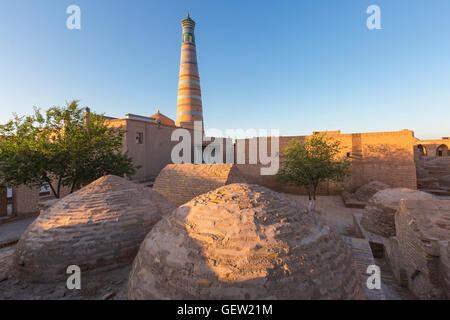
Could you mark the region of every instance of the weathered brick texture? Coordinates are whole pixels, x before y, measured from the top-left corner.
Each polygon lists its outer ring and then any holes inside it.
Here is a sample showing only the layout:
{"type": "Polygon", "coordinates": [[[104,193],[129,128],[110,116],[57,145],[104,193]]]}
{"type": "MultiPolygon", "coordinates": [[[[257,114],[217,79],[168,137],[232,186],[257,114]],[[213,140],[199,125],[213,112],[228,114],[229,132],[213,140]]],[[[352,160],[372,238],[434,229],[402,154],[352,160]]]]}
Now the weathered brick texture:
{"type": "Polygon", "coordinates": [[[143,187],[116,176],[106,176],[65,197],[42,213],[26,230],[16,246],[13,258],[13,268],[19,277],[37,281],[52,281],[67,277],[66,270],[69,265],[78,265],[82,271],[100,267],[132,262],[140,244],[152,226],[164,216],[175,209],[175,205],[166,198],[147,187],[143,187]]]}
{"type": "Polygon", "coordinates": [[[39,212],[38,204],[39,202],[39,188],[30,188],[25,185],[21,185],[21,186],[13,188],[13,194],[12,192],[13,200],[13,214],[19,216],[26,216],[35,214],[39,212]]]}
{"type": "MultiPolygon", "coordinates": [[[[359,133],[347,134],[341,134],[340,131],[325,132],[330,137],[341,142],[341,150],[340,157],[350,156],[352,176],[342,183],[325,182],[319,185],[318,194],[339,194],[343,191],[353,192],[359,187],[365,184],[376,180],[394,187],[404,187],[412,189],[417,189],[416,170],[414,159],[414,145],[416,141],[412,131],[408,130],[393,132],[359,133]]],[[[301,187],[297,187],[280,183],[275,176],[268,175],[264,176],[260,174],[261,164],[250,164],[249,160],[250,140],[256,140],[256,148],[258,149],[258,138],[242,140],[238,139],[236,143],[245,143],[244,157],[247,163],[237,165],[248,183],[256,183],[270,188],[277,191],[301,194],[305,194],[306,190],[301,187]]],[[[291,140],[302,141],[306,140],[308,136],[279,137],[279,150],[281,155],[291,140]]],[[[267,148],[269,155],[271,151],[270,139],[267,139],[267,148]]],[[[236,147],[236,153],[240,152],[236,147]]],[[[238,153],[234,158],[238,159],[238,153]]],[[[280,161],[284,161],[281,156],[280,161]]]]}
{"type": "Polygon", "coordinates": [[[180,207],[158,223],[145,239],[134,262],[130,276],[128,295],[130,299],[358,299],[363,298],[360,273],[350,249],[341,237],[315,215],[307,213],[307,209],[288,197],[257,185],[231,184],[201,195],[180,207]]]}
{"type": "Polygon", "coordinates": [[[450,299],[450,268],[449,257],[450,225],[450,200],[401,200],[399,209],[395,217],[396,229],[397,236],[401,258],[400,268],[405,270],[409,288],[419,299],[450,299]]]}
{"type": "Polygon", "coordinates": [[[169,164],[161,171],[156,180],[153,189],[165,196],[173,202],[178,205],[184,204],[198,195],[202,194],[228,184],[245,182],[236,166],[231,164],[169,164]]]}
{"type": "Polygon", "coordinates": [[[425,200],[435,198],[431,194],[420,191],[403,188],[390,188],[379,191],[371,198],[369,200],[363,212],[361,223],[365,229],[376,234],[387,237],[395,236],[395,214],[399,207],[400,199],[406,199],[425,200]]]}

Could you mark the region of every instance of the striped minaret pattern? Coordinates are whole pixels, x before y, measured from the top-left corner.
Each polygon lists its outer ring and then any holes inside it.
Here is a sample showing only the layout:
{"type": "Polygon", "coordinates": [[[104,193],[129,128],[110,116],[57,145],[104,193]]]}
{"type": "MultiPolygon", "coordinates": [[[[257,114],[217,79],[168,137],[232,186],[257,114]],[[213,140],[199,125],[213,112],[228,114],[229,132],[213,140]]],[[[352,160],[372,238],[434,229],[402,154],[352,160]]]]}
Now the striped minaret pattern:
{"type": "Polygon", "coordinates": [[[177,110],[176,125],[179,126],[190,129],[194,129],[194,121],[202,121],[202,131],[203,129],[203,119],[201,93],[196,51],[195,38],[194,34],[195,22],[190,18],[188,12],[186,19],[182,20],[182,41],[181,56],[177,105],[177,110]]]}

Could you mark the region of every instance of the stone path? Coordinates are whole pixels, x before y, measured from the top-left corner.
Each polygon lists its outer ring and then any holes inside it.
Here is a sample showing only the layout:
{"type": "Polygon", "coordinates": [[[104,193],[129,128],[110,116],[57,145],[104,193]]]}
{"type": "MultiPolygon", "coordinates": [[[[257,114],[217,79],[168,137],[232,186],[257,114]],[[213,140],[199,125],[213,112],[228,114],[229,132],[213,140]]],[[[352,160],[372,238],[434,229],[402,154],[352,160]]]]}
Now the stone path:
{"type": "Polygon", "coordinates": [[[0,248],[17,242],[22,234],[26,229],[38,216],[28,218],[14,221],[2,224],[0,224],[0,248]]]}
{"type": "MultiPolygon", "coordinates": [[[[352,249],[355,258],[361,271],[364,289],[368,300],[411,300],[416,298],[405,288],[398,285],[389,266],[384,258],[378,258],[374,257],[373,250],[366,239],[357,239],[364,236],[355,232],[353,216],[360,217],[363,210],[355,208],[346,208],[340,196],[319,196],[316,204],[316,208],[320,216],[332,227],[340,233],[352,249]],[[374,264],[380,267],[381,271],[381,281],[382,291],[369,290],[365,284],[369,275],[366,274],[367,268],[370,264],[374,264]]],[[[299,195],[288,195],[304,205],[308,204],[308,197],[299,195]]]]}
{"type": "Polygon", "coordinates": [[[400,286],[395,279],[390,267],[387,263],[385,259],[378,258],[374,258],[375,264],[380,267],[381,271],[381,285],[384,293],[387,300],[416,300],[416,298],[410,293],[408,289],[400,286]]]}

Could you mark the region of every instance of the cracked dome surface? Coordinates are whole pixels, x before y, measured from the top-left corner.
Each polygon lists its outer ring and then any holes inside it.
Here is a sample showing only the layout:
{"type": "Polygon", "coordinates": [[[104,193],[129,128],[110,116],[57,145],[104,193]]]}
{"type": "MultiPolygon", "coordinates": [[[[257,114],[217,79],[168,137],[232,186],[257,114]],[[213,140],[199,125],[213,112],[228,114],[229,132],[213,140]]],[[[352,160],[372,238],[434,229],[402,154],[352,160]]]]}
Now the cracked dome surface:
{"type": "Polygon", "coordinates": [[[109,175],[97,180],[72,194],[68,195],[46,210],[29,226],[20,239],[15,249],[13,260],[13,266],[17,275],[22,278],[44,282],[67,277],[66,270],[69,265],[77,265],[83,270],[131,262],[137,253],[140,244],[152,227],[166,214],[177,207],[166,198],[147,187],[143,187],[117,176],[109,175]]]}
{"type": "Polygon", "coordinates": [[[258,185],[231,184],[198,196],[175,210],[160,221],[146,237],[134,261],[129,280],[128,295],[129,299],[358,299],[363,297],[360,274],[350,249],[339,235],[314,214],[306,213],[306,208],[284,195],[258,185]]]}

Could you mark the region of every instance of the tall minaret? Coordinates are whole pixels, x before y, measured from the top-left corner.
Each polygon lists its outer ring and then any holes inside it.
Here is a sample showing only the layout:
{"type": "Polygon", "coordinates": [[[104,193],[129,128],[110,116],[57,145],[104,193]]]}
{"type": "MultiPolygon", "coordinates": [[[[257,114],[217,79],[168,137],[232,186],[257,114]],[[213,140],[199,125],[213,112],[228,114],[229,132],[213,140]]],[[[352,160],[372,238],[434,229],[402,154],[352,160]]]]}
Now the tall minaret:
{"type": "Polygon", "coordinates": [[[195,38],[194,34],[195,22],[190,18],[188,12],[186,19],[182,20],[182,40],[181,57],[178,92],[176,125],[190,129],[194,129],[194,121],[202,121],[202,131],[203,129],[203,119],[201,93],[196,51],[195,38]]]}

